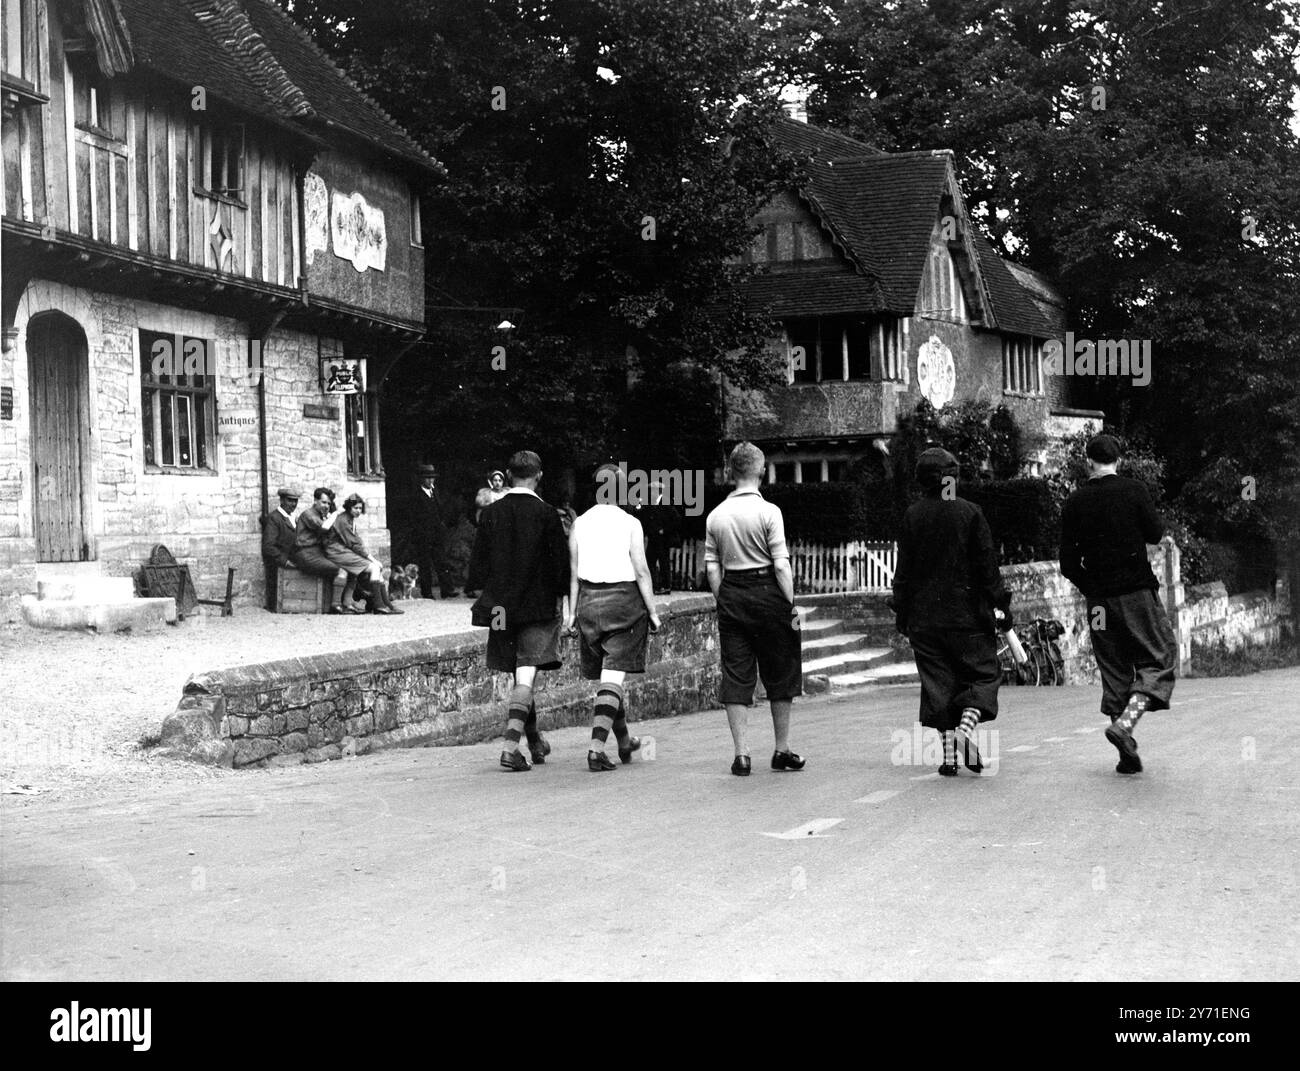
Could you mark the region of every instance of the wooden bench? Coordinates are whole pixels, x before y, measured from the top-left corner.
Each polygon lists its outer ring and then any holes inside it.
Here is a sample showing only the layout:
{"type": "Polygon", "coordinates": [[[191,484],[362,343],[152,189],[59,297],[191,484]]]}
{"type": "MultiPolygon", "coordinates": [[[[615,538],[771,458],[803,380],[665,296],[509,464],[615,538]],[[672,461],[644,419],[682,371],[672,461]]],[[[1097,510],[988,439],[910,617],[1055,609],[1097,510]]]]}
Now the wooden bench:
{"type": "Polygon", "coordinates": [[[332,597],[334,584],[345,579],[346,574],[341,570],[333,577],[303,572],[292,565],[277,568],[276,612],[288,614],[320,614],[328,612],[332,597]]]}

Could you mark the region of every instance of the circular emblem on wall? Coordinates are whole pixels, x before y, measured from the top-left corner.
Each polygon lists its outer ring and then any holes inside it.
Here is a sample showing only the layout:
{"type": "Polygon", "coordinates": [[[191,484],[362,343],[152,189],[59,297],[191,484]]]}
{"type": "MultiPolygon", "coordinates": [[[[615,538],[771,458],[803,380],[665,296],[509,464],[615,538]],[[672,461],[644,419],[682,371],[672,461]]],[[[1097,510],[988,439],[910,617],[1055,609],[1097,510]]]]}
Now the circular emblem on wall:
{"type": "Polygon", "coordinates": [[[917,369],[918,386],[922,394],[936,409],[940,409],[955,396],[955,366],[951,351],[936,335],[932,335],[921,347],[918,352],[917,369]]]}

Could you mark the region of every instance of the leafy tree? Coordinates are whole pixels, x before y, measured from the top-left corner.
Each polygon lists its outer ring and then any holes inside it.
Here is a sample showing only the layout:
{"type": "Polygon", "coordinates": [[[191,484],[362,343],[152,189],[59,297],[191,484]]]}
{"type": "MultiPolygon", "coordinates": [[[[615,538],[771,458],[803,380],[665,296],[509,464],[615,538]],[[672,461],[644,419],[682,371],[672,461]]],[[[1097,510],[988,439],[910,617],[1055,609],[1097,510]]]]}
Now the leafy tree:
{"type": "Polygon", "coordinates": [[[767,25],[783,41],[773,78],[809,86],[811,117],[889,150],[954,149],[968,208],[1001,247],[1056,279],[1071,302],[1071,320],[1080,337],[1153,340],[1154,375],[1148,388],[1114,376],[1096,385],[1093,397],[1123,429],[1150,437],[1167,458],[1170,491],[1205,522],[1207,512],[1239,511],[1243,478],[1254,477],[1260,524],[1300,562],[1300,232],[1300,154],[1293,109],[1300,82],[1300,9],[1294,0],[903,0],[826,0],[808,7],[771,0],[767,25]]]}
{"type": "Polygon", "coordinates": [[[428,193],[424,205],[430,336],[391,376],[385,413],[390,435],[418,452],[475,470],[525,444],[536,446],[550,470],[638,453],[648,463],[714,467],[719,435],[716,382],[722,370],[740,384],[762,384],[772,373],[761,346],[767,327],[744,314],[730,284],[740,269],[729,261],[750,241],[752,215],[791,175],[774,152],[728,153],[736,139],[768,146],[776,102],[764,96],[757,71],[768,65],[767,45],[743,0],[476,0],[432,4],[424,0],[294,0],[291,9],[321,43],[447,169],[447,181],[428,193]],[[503,337],[491,328],[503,315],[517,325],[503,337]],[[491,363],[493,345],[505,346],[505,369],[491,363]],[[491,314],[439,307],[457,305],[494,307],[491,314]]]}

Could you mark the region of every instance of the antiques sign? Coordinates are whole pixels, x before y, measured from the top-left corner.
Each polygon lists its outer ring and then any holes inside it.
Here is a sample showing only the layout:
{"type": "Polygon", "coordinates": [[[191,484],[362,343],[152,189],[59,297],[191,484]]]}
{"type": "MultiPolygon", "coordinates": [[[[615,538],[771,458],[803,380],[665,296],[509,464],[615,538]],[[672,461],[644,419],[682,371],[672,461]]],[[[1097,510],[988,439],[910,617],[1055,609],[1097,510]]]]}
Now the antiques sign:
{"type": "Polygon", "coordinates": [[[372,207],[358,191],[346,196],[334,190],[331,194],[330,229],[334,255],[351,262],[359,273],[371,267],[385,271],[387,243],[383,209],[372,207]]]}
{"type": "Polygon", "coordinates": [[[366,358],[347,358],[340,356],[322,356],[320,360],[321,387],[324,394],[353,394],[364,393],[366,388],[366,358]]]}

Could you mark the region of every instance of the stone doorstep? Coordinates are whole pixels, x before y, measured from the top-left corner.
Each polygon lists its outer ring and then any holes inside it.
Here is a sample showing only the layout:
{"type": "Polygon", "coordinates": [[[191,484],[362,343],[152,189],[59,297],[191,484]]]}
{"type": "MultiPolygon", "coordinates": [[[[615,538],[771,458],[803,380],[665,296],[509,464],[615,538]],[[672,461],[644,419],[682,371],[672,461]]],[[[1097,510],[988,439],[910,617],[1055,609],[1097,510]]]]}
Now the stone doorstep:
{"type": "Polygon", "coordinates": [[[133,598],[129,600],[104,602],[85,602],[77,600],[40,600],[36,596],[28,595],[22,598],[22,612],[24,620],[33,627],[70,630],[93,629],[100,632],[143,631],[159,630],[166,625],[174,625],[177,620],[175,600],[171,598],[133,598]]]}
{"type": "Polygon", "coordinates": [[[59,601],[64,600],[88,603],[110,603],[129,602],[135,599],[134,583],[131,577],[113,577],[94,575],[81,576],[61,576],[49,578],[39,578],[37,582],[37,600],[42,601],[59,601]]]}

